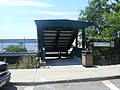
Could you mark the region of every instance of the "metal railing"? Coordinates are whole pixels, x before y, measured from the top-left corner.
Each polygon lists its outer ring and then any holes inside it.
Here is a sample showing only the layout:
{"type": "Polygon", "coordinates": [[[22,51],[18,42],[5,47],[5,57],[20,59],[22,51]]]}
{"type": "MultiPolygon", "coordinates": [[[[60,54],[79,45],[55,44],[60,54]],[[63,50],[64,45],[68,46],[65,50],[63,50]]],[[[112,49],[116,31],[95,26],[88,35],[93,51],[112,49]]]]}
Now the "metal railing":
{"type": "Polygon", "coordinates": [[[7,52],[9,53],[0,53],[1,58],[3,56],[20,56],[29,55],[33,56],[31,55],[37,55],[37,53],[11,53],[7,52]]]}

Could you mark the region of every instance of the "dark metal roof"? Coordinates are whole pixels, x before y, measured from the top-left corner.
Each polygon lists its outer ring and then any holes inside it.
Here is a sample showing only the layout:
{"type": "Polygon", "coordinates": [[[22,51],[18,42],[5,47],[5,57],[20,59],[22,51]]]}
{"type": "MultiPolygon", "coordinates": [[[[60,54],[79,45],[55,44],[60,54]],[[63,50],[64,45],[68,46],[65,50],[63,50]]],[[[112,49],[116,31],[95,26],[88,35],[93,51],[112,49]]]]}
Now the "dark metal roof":
{"type": "Polygon", "coordinates": [[[59,20],[35,20],[36,25],[40,27],[52,27],[52,28],[56,27],[69,28],[80,28],[78,29],[86,28],[93,25],[91,22],[87,22],[83,21],[72,20],[60,19],[61,20],[57,19],[59,20]]]}

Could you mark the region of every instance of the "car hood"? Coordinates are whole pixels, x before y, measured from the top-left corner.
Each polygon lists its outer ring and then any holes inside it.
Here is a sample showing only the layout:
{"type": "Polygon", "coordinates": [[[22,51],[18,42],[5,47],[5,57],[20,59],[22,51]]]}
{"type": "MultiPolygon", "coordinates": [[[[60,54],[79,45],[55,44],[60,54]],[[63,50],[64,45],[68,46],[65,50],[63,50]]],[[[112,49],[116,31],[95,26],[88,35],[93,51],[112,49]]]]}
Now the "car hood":
{"type": "Polygon", "coordinates": [[[0,60],[0,65],[5,64],[5,62],[1,62],[0,60]]]}
{"type": "Polygon", "coordinates": [[[0,60],[0,68],[3,67],[8,66],[5,62],[1,62],[0,60]]]}

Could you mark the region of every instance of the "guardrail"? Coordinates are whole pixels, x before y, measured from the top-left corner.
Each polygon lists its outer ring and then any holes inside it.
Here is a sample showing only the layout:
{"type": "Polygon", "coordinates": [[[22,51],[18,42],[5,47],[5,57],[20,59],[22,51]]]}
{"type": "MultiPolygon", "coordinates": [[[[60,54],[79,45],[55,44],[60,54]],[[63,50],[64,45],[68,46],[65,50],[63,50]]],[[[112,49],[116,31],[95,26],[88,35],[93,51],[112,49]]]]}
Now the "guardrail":
{"type": "Polygon", "coordinates": [[[0,57],[9,56],[20,56],[31,55],[29,56],[37,55],[37,53],[0,53],[0,57]]]}

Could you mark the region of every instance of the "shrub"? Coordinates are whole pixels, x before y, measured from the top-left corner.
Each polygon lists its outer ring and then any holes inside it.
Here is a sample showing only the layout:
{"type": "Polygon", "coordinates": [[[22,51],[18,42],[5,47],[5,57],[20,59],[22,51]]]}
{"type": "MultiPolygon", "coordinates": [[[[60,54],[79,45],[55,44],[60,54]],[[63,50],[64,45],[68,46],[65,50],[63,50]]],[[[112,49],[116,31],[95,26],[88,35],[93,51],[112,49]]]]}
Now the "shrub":
{"type": "Polygon", "coordinates": [[[18,63],[13,64],[9,65],[9,69],[31,69],[38,68],[39,64],[39,61],[36,60],[34,56],[25,56],[21,57],[21,58],[18,63]]]}
{"type": "Polygon", "coordinates": [[[120,55],[118,51],[118,49],[109,47],[101,47],[97,48],[94,48],[93,58],[94,62],[94,64],[99,65],[109,65],[120,64],[120,55]]]}
{"type": "Polygon", "coordinates": [[[87,44],[87,48],[88,47],[92,46],[93,52],[93,61],[95,65],[109,65],[120,64],[120,38],[118,38],[114,40],[97,39],[99,40],[95,39],[88,40],[87,44]],[[103,46],[98,47],[94,46],[95,45],[90,43],[97,42],[112,42],[110,41],[114,41],[114,47],[101,47],[103,46]]]}

